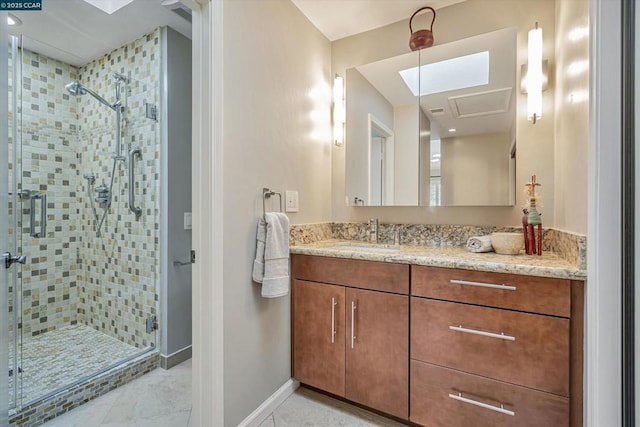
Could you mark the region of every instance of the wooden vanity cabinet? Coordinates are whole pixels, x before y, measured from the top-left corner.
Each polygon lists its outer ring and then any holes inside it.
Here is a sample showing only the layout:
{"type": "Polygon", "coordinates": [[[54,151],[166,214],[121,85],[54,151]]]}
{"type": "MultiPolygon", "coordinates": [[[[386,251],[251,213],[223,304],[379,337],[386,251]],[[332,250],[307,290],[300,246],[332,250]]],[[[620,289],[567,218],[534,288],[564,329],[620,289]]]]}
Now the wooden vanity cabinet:
{"type": "Polygon", "coordinates": [[[399,418],[408,419],[409,305],[409,266],[405,265],[298,255],[292,255],[292,376],[300,382],[399,418]],[[399,289],[405,293],[396,293],[399,289]]]}
{"type": "Polygon", "coordinates": [[[584,283],[580,281],[519,275],[303,255],[292,255],[292,376],[302,383],[418,425],[431,427],[504,426],[535,427],[582,427],[583,331],[584,283]]]}
{"type": "Polygon", "coordinates": [[[410,421],[430,427],[497,426],[533,426],[576,427],[582,425],[583,282],[568,280],[430,267],[412,266],[411,328],[410,421]]]}

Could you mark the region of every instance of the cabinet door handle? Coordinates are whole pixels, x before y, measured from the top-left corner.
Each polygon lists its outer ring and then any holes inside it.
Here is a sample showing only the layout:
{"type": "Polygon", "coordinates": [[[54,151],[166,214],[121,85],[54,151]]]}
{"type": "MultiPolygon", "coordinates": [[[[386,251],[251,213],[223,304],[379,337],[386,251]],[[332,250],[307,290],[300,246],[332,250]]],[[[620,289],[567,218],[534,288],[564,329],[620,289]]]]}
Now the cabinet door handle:
{"type": "Polygon", "coordinates": [[[515,416],[515,412],[505,409],[503,403],[498,407],[474,400],[463,397],[461,393],[455,394],[450,393],[449,397],[456,400],[473,405],[511,416],[515,416]]]}
{"type": "Polygon", "coordinates": [[[498,284],[486,283],[469,281],[453,279],[449,283],[454,284],[472,286],[482,287],[489,288],[514,291],[518,288],[517,287],[503,284],[498,284]]]}
{"type": "Polygon", "coordinates": [[[463,325],[457,326],[450,325],[448,329],[460,332],[478,335],[494,338],[503,339],[503,340],[516,341],[514,336],[505,335],[504,333],[499,334],[478,330],[461,327],[463,325]]]}
{"type": "Polygon", "coordinates": [[[336,333],[335,326],[335,308],[337,304],[335,300],[335,298],[332,298],[331,320],[331,344],[335,343],[335,337],[336,333]]]}
{"type": "Polygon", "coordinates": [[[351,304],[351,347],[353,350],[354,346],[356,337],[355,334],[355,317],[356,305],[354,301],[352,301],[351,304]]]}

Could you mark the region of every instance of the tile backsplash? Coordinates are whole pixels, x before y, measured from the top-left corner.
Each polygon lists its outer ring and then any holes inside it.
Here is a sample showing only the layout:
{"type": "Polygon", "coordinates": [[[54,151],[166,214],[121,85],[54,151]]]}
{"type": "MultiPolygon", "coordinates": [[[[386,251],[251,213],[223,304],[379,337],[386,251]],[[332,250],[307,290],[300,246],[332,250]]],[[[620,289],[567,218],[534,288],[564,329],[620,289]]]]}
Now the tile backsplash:
{"type": "MultiPolygon", "coordinates": [[[[404,245],[413,245],[443,247],[464,247],[469,237],[487,235],[493,232],[522,232],[522,227],[503,227],[460,225],[405,224],[379,223],[378,242],[382,244],[393,244],[397,229],[400,233],[400,243],[404,245]]],[[[364,241],[369,241],[368,223],[350,222],[328,222],[311,224],[297,224],[291,226],[291,245],[309,244],[318,241],[332,239],[364,241]]],[[[586,236],[546,227],[543,231],[543,251],[552,252],[581,269],[586,269],[586,236]]]]}

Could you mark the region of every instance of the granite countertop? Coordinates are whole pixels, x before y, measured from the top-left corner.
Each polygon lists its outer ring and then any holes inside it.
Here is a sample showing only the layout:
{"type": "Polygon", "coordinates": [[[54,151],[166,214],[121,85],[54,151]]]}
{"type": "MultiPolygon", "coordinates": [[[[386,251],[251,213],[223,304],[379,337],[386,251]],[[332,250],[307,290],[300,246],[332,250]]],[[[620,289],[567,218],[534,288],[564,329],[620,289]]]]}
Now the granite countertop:
{"type": "Polygon", "coordinates": [[[399,263],[482,271],[582,280],[586,279],[586,271],[579,268],[553,253],[545,253],[541,256],[533,255],[500,255],[493,252],[485,253],[472,253],[461,247],[439,247],[404,245],[399,246],[370,244],[362,241],[332,240],[325,240],[309,244],[295,245],[290,248],[292,254],[311,255],[364,260],[399,263]]]}

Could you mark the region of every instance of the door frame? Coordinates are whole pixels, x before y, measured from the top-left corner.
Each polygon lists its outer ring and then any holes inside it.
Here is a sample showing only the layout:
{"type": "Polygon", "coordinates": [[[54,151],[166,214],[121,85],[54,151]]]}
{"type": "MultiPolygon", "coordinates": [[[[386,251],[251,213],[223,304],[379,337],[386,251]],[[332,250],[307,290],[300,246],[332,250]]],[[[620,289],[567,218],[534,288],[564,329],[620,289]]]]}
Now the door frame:
{"type": "MultiPolygon", "coordinates": [[[[606,0],[590,0],[590,112],[588,226],[588,270],[586,315],[585,394],[584,406],[586,426],[621,425],[621,296],[621,231],[621,101],[620,37],[621,7],[619,3],[606,0]]],[[[222,94],[223,0],[198,0],[200,6],[194,9],[193,43],[193,91],[193,194],[194,246],[198,257],[194,269],[193,299],[194,315],[193,425],[224,426],[223,329],[223,244],[222,118],[222,94]]]]}
{"type": "Polygon", "coordinates": [[[192,51],[193,63],[192,136],[193,148],[192,157],[193,247],[196,252],[196,259],[193,265],[192,303],[193,309],[193,386],[192,426],[224,427],[224,360],[223,249],[223,120],[223,84],[222,80],[223,60],[223,0],[197,0],[193,4],[192,51]]]}
{"type": "Polygon", "coordinates": [[[585,392],[584,399],[585,425],[589,427],[621,425],[621,403],[622,399],[621,374],[621,343],[622,339],[621,318],[622,245],[621,146],[621,88],[621,3],[607,0],[590,0],[590,130],[588,161],[588,225],[585,335],[585,392]]]}

